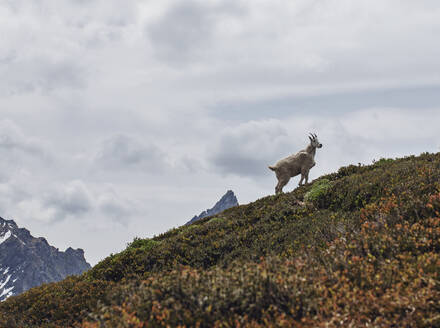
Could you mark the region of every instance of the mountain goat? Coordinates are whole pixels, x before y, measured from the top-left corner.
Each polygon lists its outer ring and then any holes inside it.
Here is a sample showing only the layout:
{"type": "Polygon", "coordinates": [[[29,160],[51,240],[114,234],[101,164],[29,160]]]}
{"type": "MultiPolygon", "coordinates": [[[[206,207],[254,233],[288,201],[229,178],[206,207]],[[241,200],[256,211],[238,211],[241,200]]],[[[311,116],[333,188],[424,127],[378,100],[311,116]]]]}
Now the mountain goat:
{"type": "Polygon", "coordinates": [[[301,174],[301,178],[299,184],[302,185],[304,180],[308,184],[308,178],[310,169],[316,165],[314,158],[316,153],[316,149],[322,147],[322,144],[318,141],[318,137],[314,134],[310,134],[309,139],[310,139],[310,143],[306,149],[302,150],[297,153],[280,160],[274,165],[268,168],[274,171],[278,180],[278,184],[275,188],[275,193],[277,194],[281,193],[284,186],[289,182],[290,178],[301,174]]]}

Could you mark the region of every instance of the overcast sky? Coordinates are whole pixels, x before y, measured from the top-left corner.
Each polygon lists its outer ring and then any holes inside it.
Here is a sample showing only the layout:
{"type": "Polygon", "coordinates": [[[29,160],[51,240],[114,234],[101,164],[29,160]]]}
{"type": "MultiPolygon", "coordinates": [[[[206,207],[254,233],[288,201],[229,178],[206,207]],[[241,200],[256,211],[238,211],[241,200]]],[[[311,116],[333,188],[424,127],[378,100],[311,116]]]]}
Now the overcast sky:
{"type": "MultiPolygon", "coordinates": [[[[10,219],[63,250],[69,246],[84,248],[87,260],[93,264],[111,253],[121,251],[135,236],[150,237],[182,224],[212,205],[229,189],[233,189],[242,204],[273,193],[276,180],[268,165],[307,146],[307,133],[316,132],[324,146],[316,155],[317,166],[311,171],[311,179],[353,163],[370,163],[374,159],[440,151],[440,2],[436,0],[226,0],[216,1],[124,0],[0,0],[1,47],[0,52],[0,216],[10,219]]],[[[292,190],[299,181],[296,177],[284,190],[292,190]]]]}

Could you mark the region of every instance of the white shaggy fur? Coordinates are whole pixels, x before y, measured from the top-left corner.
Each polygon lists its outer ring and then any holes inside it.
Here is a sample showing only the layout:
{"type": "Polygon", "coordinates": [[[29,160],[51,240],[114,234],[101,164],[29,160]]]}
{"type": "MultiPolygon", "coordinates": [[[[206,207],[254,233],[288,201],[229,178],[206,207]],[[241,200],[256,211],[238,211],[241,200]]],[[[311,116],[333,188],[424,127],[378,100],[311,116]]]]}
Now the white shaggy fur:
{"type": "Polygon", "coordinates": [[[318,140],[316,134],[309,135],[310,143],[306,149],[300,151],[296,154],[287,157],[279,161],[274,165],[268,168],[275,172],[278,180],[278,184],[275,188],[275,193],[278,194],[283,192],[282,190],[285,185],[289,182],[290,178],[301,174],[301,179],[298,185],[302,185],[304,180],[308,184],[308,178],[310,169],[316,165],[314,158],[316,153],[316,149],[322,147],[322,145],[318,140]]]}

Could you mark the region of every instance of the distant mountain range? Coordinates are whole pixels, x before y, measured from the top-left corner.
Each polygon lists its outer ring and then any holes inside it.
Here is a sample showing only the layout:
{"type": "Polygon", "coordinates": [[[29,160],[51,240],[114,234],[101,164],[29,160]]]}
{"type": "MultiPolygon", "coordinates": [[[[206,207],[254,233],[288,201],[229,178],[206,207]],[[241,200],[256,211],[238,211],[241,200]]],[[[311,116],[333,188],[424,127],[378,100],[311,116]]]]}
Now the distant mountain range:
{"type": "Polygon", "coordinates": [[[13,220],[6,220],[0,217],[0,301],[4,301],[7,298],[13,295],[17,295],[31,288],[45,283],[59,281],[70,275],[78,275],[91,268],[84,258],[84,251],[80,249],[75,250],[69,247],[65,252],[60,251],[56,248],[49,245],[45,238],[34,238],[27,229],[19,228],[13,220]]]}
{"type": "Polygon", "coordinates": [[[222,198],[215,204],[213,208],[205,210],[197,216],[198,215],[195,216],[188,222],[185,224],[187,225],[191,224],[205,217],[215,215],[223,211],[232,207],[237,206],[239,205],[238,201],[233,191],[232,190],[228,190],[226,194],[222,196],[222,198]]]}

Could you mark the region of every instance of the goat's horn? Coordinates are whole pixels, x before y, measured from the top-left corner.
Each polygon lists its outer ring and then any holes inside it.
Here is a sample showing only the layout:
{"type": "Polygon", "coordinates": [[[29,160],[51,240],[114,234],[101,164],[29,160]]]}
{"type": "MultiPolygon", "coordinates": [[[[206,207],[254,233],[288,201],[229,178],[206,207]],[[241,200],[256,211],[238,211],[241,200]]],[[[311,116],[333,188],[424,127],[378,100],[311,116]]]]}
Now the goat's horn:
{"type": "Polygon", "coordinates": [[[313,134],[314,138],[317,139],[317,135],[315,134],[313,134]]]}

